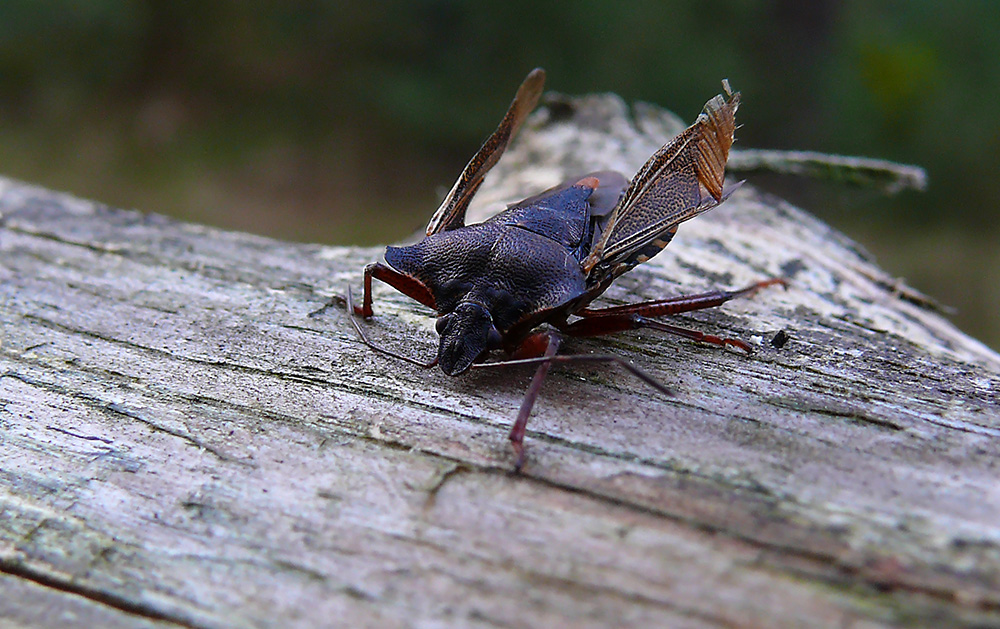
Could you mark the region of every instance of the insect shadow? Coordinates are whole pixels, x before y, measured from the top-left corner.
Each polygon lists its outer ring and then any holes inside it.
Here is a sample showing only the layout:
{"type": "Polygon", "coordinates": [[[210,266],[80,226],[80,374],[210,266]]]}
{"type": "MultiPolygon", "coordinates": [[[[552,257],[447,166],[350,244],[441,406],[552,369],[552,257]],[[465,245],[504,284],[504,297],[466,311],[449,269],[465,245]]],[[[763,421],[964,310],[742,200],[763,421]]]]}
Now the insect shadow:
{"type": "Polygon", "coordinates": [[[652,155],[630,181],[618,172],[604,171],[580,176],[520,202],[482,223],[465,225],[466,210],[488,171],[494,166],[542,94],[545,74],[539,67],[527,75],[501,123],[473,157],[428,223],[424,240],[410,246],[387,246],[383,260],[365,267],[362,305],[356,305],[349,287],[344,301],[360,340],[377,352],[427,368],[437,366],[453,377],[472,369],[489,369],[519,365],[538,365],[509,435],[515,455],[515,471],[525,464],[524,438],[526,423],[547,374],[553,364],[592,362],[615,363],[667,396],[671,390],[621,357],[608,354],[557,354],[563,337],[599,336],[626,330],[647,328],[750,353],[750,345],[740,340],[715,336],[660,321],[656,317],[710,308],[785,281],[779,278],[767,279],[738,290],[721,290],[612,307],[590,308],[591,302],[606,291],[616,278],[659,253],[670,242],[679,224],[721,204],[736,186],[724,188],[725,167],[733,140],[740,95],[723,82],[725,94],[710,99],[694,123],[652,155]],[[372,278],[380,280],[439,313],[435,327],[440,337],[436,358],[425,363],[373,343],[357,318],[372,318],[372,278]],[[489,353],[501,349],[510,358],[487,363],[489,353]]]}

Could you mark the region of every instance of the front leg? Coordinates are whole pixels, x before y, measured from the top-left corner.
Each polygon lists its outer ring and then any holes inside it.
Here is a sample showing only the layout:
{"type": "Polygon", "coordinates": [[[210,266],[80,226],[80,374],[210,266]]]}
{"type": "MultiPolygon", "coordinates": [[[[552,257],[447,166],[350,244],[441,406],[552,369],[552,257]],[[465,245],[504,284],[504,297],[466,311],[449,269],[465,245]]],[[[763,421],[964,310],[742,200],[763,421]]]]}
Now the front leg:
{"type": "Polygon", "coordinates": [[[424,284],[417,279],[399,272],[383,263],[375,262],[366,266],[364,272],[364,292],[362,306],[354,306],[354,313],[366,318],[372,317],[373,313],[372,304],[373,300],[372,287],[372,281],[373,277],[391,286],[404,294],[429,307],[436,310],[436,303],[432,293],[424,284]]]}
{"type": "MultiPolygon", "coordinates": [[[[436,303],[432,293],[424,284],[417,279],[399,272],[384,264],[376,262],[366,266],[364,272],[362,305],[352,305],[348,307],[350,311],[365,318],[373,316],[373,302],[372,279],[374,277],[395,288],[402,293],[431,308],[436,310],[436,303]]],[[[328,308],[334,305],[346,306],[348,301],[346,295],[334,294],[328,304],[310,314],[311,317],[324,313],[328,308]]]]}
{"type": "Polygon", "coordinates": [[[373,317],[372,302],[372,277],[377,278],[425,305],[435,309],[435,301],[431,292],[424,284],[381,263],[373,263],[366,266],[364,274],[364,290],[363,303],[360,307],[354,304],[349,285],[346,297],[335,296],[333,301],[342,301],[346,306],[352,324],[361,341],[370,348],[385,355],[408,362],[423,368],[430,368],[438,364],[437,357],[430,361],[421,361],[378,345],[369,338],[357,319],[358,315],[365,318],[373,317]]]}

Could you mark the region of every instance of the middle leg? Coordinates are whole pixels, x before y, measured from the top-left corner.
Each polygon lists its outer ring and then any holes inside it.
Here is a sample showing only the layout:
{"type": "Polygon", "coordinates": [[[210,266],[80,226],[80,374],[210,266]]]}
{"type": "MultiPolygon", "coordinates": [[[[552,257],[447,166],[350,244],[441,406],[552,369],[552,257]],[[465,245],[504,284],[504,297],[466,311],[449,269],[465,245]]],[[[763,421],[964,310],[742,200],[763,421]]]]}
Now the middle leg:
{"type": "Polygon", "coordinates": [[[604,354],[579,354],[557,355],[562,338],[555,332],[540,332],[527,337],[514,353],[514,359],[494,362],[474,363],[471,368],[491,368],[521,365],[539,365],[526,393],[509,436],[515,455],[515,470],[519,471],[523,465],[525,458],[523,443],[528,419],[546,377],[553,363],[601,362],[618,364],[649,385],[666,395],[672,396],[673,392],[648,374],[619,356],[604,354]]]}

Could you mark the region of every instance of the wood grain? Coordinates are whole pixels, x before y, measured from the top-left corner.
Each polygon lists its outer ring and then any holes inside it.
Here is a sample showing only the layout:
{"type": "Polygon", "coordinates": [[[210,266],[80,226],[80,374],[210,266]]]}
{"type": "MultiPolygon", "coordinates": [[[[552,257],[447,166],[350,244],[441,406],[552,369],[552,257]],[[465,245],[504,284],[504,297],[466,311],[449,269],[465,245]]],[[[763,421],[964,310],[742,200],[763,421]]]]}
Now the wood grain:
{"type": "MultiPolygon", "coordinates": [[[[609,366],[553,368],[529,424],[525,472],[513,476],[506,434],[532,371],[487,371],[454,378],[376,356],[358,342],[342,309],[326,306],[381,250],[285,243],[108,207],[8,180],[0,182],[0,616],[10,626],[454,626],[458,627],[979,626],[1000,624],[999,356],[955,329],[918,294],[884,273],[856,244],[798,209],[745,185],[725,205],[684,226],[666,252],[621,279],[608,294],[608,304],[739,285],[779,274],[791,285],[678,320],[711,333],[742,338],[758,347],[753,357],[643,332],[569,343],[567,352],[618,352],[677,391],[669,399],[609,366]],[[781,329],[791,338],[780,350],[769,343],[781,329]]],[[[572,174],[609,167],[631,172],[678,126],[671,115],[648,106],[631,110],[614,97],[563,98],[531,119],[470,210],[480,217],[572,174]]],[[[434,353],[433,319],[425,308],[379,286],[370,335],[421,358],[434,353]]]]}

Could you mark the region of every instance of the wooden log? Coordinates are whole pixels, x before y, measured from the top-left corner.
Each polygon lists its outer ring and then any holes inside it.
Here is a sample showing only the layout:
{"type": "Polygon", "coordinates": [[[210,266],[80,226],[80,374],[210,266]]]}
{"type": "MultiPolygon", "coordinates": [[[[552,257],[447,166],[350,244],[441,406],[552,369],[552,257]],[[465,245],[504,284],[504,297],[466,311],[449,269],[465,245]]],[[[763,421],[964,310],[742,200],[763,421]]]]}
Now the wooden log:
{"type": "MultiPolygon", "coordinates": [[[[755,354],[745,355],[645,332],[568,343],[567,352],[617,352],[677,392],[668,398],[610,366],[553,368],[528,426],[528,465],[516,476],[506,436],[532,370],[480,371],[456,379],[377,356],[359,342],[343,309],[325,307],[381,250],[286,243],[106,206],[0,179],[0,614],[12,626],[462,626],[696,627],[709,626],[983,626],[1000,624],[999,356],[955,329],[920,295],[883,273],[859,246],[797,208],[745,185],[722,207],[683,226],[666,252],[620,279],[606,301],[620,303],[786,276],[791,285],[678,319],[688,326],[753,342],[755,354]],[[790,337],[780,348],[771,343],[780,330],[790,337]]],[[[613,96],[550,100],[483,188],[476,217],[574,174],[611,167],[630,173],[680,125],[671,115],[649,106],[631,110],[613,96]]],[[[366,327],[381,342],[423,358],[435,352],[433,320],[426,308],[377,285],[376,317],[366,327]]]]}

